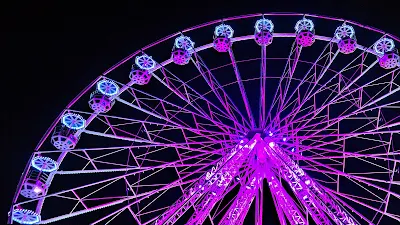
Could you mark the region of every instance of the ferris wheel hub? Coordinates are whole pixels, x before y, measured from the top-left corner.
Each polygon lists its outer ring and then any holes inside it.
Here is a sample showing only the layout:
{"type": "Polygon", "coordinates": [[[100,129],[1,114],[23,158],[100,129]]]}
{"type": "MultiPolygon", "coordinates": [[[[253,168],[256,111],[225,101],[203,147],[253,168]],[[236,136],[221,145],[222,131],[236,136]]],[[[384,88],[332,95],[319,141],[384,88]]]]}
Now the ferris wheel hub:
{"type": "Polygon", "coordinates": [[[267,131],[265,129],[259,128],[255,128],[257,129],[253,129],[248,132],[245,137],[245,138],[249,139],[253,138],[256,134],[259,134],[261,138],[264,138],[268,136],[267,131]]]}

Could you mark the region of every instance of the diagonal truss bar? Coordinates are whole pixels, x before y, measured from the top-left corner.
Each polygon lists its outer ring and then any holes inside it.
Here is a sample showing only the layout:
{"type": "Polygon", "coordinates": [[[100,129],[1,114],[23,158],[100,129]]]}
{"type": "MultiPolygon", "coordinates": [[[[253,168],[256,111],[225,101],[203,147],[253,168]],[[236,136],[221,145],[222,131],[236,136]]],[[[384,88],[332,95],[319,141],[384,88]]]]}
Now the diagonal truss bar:
{"type": "MultiPolygon", "coordinates": [[[[317,115],[322,112],[325,108],[332,104],[336,101],[345,97],[357,91],[364,86],[364,85],[354,90],[349,91],[347,94],[343,95],[344,91],[350,88],[350,86],[354,84],[354,82],[351,82],[351,83],[342,88],[328,103],[324,102],[324,104],[314,111],[316,112],[312,112],[306,115],[301,117],[300,119],[304,118],[310,114],[312,113],[313,114],[317,115]]],[[[308,93],[308,96],[303,99],[302,103],[299,104],[295,111],[295,113],[289,115],[296,115],[299,111],[303,107],[305,103],[318,93],[318,92],[313,93],[315,94],[308,93]]],[[[356,79],[358,80],[359,79],[364,75],[372,68],[375,66],[378,61],[376,60],[368,66],[356,79]]],[[[321,86],[319,87],[322,88],[324,87],[339,74],[345,70],[350,64],[349,64],[334,76],[329,79],[329,81],[328,81],[321,86]]],[[[308,122],[312,120],[312,118],[307,120],[309,121],[308,122]]],[[[291,122],[295,122],[296,121],[289,121],[291,122]]],[[[295,118],[293,116],[292,120],[295,118]]]]}
{"type": "MultiPolygon", "coordinates": [[[[130,88],[131,94],[135,97],[136,105],[128,102],[128,106],[130,106],[136,109],[153,116],[167,121],[175,124],[178,123],[171,120],[174,118],[178,120],[175,115],[167,116],[169,115],[168,110],[165,109],[165,105],[171,106],[180,110],[175,113],[177,114],[180,112],[185,113],[189,113],[204,119],[211,121],[222,130],[228,132],[224,129],[232,129],[236,130],[236,129],[226,124],[222,124],[221,122],[204,115],[191,111],[184,106],[184,107],[172,103],[164,99],[159,98],[150,94],[134,88],[130,88]],[[156,108],[161,105],[166,116],[156,113],[154,108],[148,106],[135,95],[135,93],[139,93],[146,96],[146,98],[161,102],[156,107],[156,108]],[[147,106],[148,109],[145,109],[144,106],[147,106]]],[[[119,101],[122,100],[119,96],[115,98],[119,101]]],[[[185,123],[179,119],[180,125],[185,123]]],[[[218,114],[219,115],[231,120],[231,118],[225,117],[221,114],[218,114]]],[[[208,104],[212,104],[209,101],[208,104]]],[[[194,103],[197,99],[192,102],[194,103]]]]}
{"type": "MultiPolygon", "coordinates": [[[[195,182],[190,187],[186,188],[184,194],[154,222],[154,225],[169,224],[174,224],[189,208],[192,205],[204,195],[208,192],[215,182],[219,184],[223,184],[225,180],[230,182],[232,179],[232,177],[228,179],[230,173],[223,174],[222,171],[227,172],[226,169],[227,169],[226,165],[234,166],[237,159],[244,158],[244,151],[248,151],[251,149],[248,143],[249,143],[247,139],[239,141],[241,142],[224,155],[220,161],[208,172],[202,176],[195,182]]],[[[238,168],[240,166],[235,166],[238,168]]]]}
{"type": "MultiPolygon", "coordinates": [[[[203,109],[198,107],[193,104],[195,102],[190,101],[190,99],[179,91],[177,87],[172,86],[172,84],[168,83],[159,77],[154,73],[152,73],[153,78],[154,77],[161,83],[171,91],[171,92],[176,94],[176,96],[177,96],[191,106],[200,113],[206,118],[213,121],[210,114],[209,116],[203,109]]],[[[185,87],[195,92],[194,89],[191,88],[186,84],[182,82],[184,86],[185,87]]],[[[210,104],[212,104],[203,97],[202,99],[209,103],[210,104]]],[[[167,77],[165,73],[166,72],[163,72],[164,76],[167,77]]],[[[214,105],[213,106],[218,109],[219,108],[214,105]]],[[[200,97],[202,95],[200,95],[196,92],[200,97]]],[[[164,69],[160,71],[164,71],[165,69],[163,68],[164,69]]],[[[219,109],[222,113],[223,111],[219,109]]]]}
{"type": "MultiPolygon", "coordinates": [[[[193,132],[199,134],[201,134],[199,130],[198,132],[198,129],[189,128],[188,126],[184,126],[165,117],[164,116],[158,115],[140,107],[126,101],[120,98],[116,98],[116,100],[124,104],[136,109],[153,116],[159,119],[165,120],[165,121],[170,123],[178,127],[179,128],[185,129],[193,132]]],[[[215,139],[210,137],[210,139],[215,139]]]]}
{"type": "Polygon", "coordinates": [[[278,204],[276,207],[280,207],[280,208],[284,213],[291,224],[305,225],[307,224],[307,220],[306,220],[294,201],[293,201],[289,195],[280,183],[278,179],[275,177],[273,173],[268,171],[266,175],[271,193],[276,200],[278,204]]]}
{"type": "Polygon", "coordinates": [[[232,181],[234,177],[238,174],[240,168],[243,164],[248,158],[249,153],[253,148],[259,136],[257,136],[254,140],[249,142],[251,143],[248,147],[244,147],[242,151],[238,152],[231,160],[228,164],[223,167],[217,177],[218,181],[213,183],[213,184],[209,191],[205,194],[203,199],[196,204],[194,206],[195,211],[192,216],[187,223],[189,225],[201,225],[209,214],[214,206],[222,197],[224,192],[232,181]]]}
{"type": "MultiPolygon", "coordinates": [[[[294,58],[292,63],[290,62],[286,65],[288,65],[287,72],[286,71],[283,75],[283,77],[286,77],[286,81],[284,87],[285,87],[283,91],[282,89],[282,85],[279,86],[280,90],[280,103],[279,107],[278,112],[281,112],[285,104],[286,100],[287,94],[289,91],[290,86],[291,82],[293,79],[294,73],[296,70],[297,64],[298,64],[301,53],[302,47],[297,45],[296,46],[294,50],[294,58]],[[288,76],[288,77],[285,76],[289,75],[288,76]]],[[[288,60],[292,61],[291,60],[290,57],[288,60]]]]}
{"type": "Polygon", "coordinates": [[[291,59],[291,58],[296,48],[295,42],[294,42],[289,53],[289,55],[286,62],[284,70],[282,73],[282,74],[279,79],[279,83],[277,87],[273,98],[272,99],[272,103],[271,103],[267,114],[267,118],[264,121],[263,127],[265,127],[266,126],[268,121],[274,121],[272,120],[272,116],[271,114],[275,105],[275,104],[279,103],[280,98],[281,100],[281,95],[279,95],[282,89],[282,81],[283,81],[288,67],[291,67],[289,66],[291,59]]]}
{"type": "MultiPolygon", "coordinates": [[[[380,97],[376,99],[370,99],[369,102],[361,106],[357,109],[350,113],[345,115],[342,114],[338,117],[330,120],[327,126],[321,129],[322,128],[319,129],[323,130],[329,127],[333,124],[340,122],[340,121],[350,117],[350,116],[370,110],[382,108],[393,103],[389,103],[384,105],[377,106],[372,108],[368,108],[368,107],[373,105],[395,93],[400,90],[400,87],[389,91],[389,92],[380,97]]],[[[306,124],[308,124],[314,117],[313,118],[305,119],[309,116],[313,114],[317,115],[322,112],[325,108],[332,104],[333,104],[333,102],[343,98],[351,94],[352,93],[356,92],[366,85],[363,85],[358,88],[350,91],[347,94],[343,95],[336,95],[329,103],[325,104],[325,103],[321,106],[319,108],[316,112],[311,112],[295,120],[289,121],[292,123],[297,123],[302,121],[303,118],[306,122],[301,124],[301,129],[307,128],[306,124]]],[[[370,68],[372,67],[367,67],[370,68]]],[[[314,133],[315,134],[318,132],[314,133]]],[[[312,135],[314,134],[309,134],[312,135]]]]}
{"type": "MultiPolygon", "coordinates": [[[[243,118],[244,118],[242,114],[234,103],[233,101],[216,79],[215,77],[202,59],[198,53],[194,53],[194,58],[191,58],[191,60],[207,83],[211,89],[225,109],[234,123],[240,127],[244,129],[243,124],[238,123],[239,119],[233,114],[230,107],[231,107],[243,118]],[[223,96],[225,96],[225,99],[221,96],[220,91],[222,92],[223,96]]],[[[249,126],[248,121],[244,120],[249,126]]]]}
{"type": "Polygon", "coordinates": [[[243,185],[242,185],[236,198],[233,203],[228,210],[219,224],[220,225],[243,224],[243,220],[244,220],[246,215],[250,208],[251,204],[255,197],[259,188],[263,178],[262,174],[262,170],[259,169],[250,176],[248,178],[247,182],[243,185]]]}

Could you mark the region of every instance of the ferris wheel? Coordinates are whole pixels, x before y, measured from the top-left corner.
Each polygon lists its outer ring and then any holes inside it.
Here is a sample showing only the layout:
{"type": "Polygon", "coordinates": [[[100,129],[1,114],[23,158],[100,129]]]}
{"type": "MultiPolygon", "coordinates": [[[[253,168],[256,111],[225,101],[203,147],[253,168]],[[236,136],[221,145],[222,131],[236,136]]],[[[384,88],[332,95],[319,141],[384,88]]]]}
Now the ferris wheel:
{"type": "Polygon", "coordinates": [[[400,222],[400,63],[397,49],[400,39],[394,36],[352,21],[308,14],[284,13],[267,13],[241,16],[214,21],[175,33],[137,51],[121,61],[96,79],[73,100],[52,124],[33,153],[22,175],[9,212],[9,223],[32,224],[65,223],[118,224],[160,225],[165,224],[267,224],[266,216],[275,215],[280,224],[396,224],[400,222]],[[157,55],[164,47],[173,48],[169,58],[162,58],[157,55]],[[274,212],[267,212],[265,205],[266,192],[275,208],[274,212]]]}

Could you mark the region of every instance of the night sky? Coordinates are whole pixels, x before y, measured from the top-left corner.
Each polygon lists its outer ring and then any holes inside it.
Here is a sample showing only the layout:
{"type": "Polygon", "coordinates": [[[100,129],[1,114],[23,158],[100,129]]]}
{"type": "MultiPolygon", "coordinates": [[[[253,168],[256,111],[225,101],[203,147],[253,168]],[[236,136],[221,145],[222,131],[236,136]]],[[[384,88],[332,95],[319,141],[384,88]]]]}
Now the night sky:
{"type": "Polygon", "coordinates": [[[5,222],[9,207],[20,176],[31,154],[41,137],[56,117],[73,98],[96,77],[123,58],[141,47],[146,45],[169,34],[197,24],[225,17],[258,12],[303,12],[345,18],[378,28],[400,37],[400,12],[390,5],[397,1],[371,1],[365,0],[359,3],[352,1],[335,1],[321,0],[318,4],[300,0],[295,4],[284,1],[259,1],[250,5],[248,0],[241,3],[218,3],[219,8],[207,8],[215,5],[214,1],[206,2],[199,6],[200,1],[183,4],[163,2],[163,6],[155,7],[156,1],[145,1],[150,5],[134,4],[137,0],[130,5],[118,5],[123,11],[104,5],[71,6],[60,10],[52,9],[50,5],[31,3],[22,7],[15,4],[11,10],[2,9],[2,53],[2,90],[1,117],[3,173],[2,192],[6,194],[2,199],[1,221],[5,222]],[[187,6],[181,9],[177,6],[187,6]]]}

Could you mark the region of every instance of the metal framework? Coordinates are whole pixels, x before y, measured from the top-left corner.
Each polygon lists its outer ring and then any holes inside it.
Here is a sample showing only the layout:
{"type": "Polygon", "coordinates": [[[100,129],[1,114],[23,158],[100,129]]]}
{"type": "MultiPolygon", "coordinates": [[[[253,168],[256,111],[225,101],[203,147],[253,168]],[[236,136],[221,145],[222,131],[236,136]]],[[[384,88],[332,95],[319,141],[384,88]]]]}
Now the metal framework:
{"type": "Polygon", "coordinates": [[[400,63],[397,49],[400,39],[376,29],[346,20],[308,14],[284,13],[267,13],[241,16],[214,21],[175,33],[143,48],[124,59],[96,79],[72,101],[54,122],[37,146],[20,180],[9,214],[9,223],[42,224],[83,218],[92,224],[127,223],[142,225],[181,224],[265,224],[265,218],[274,215],[281,224],[355,225],[372,224],[394,224],[400,222],[400,178],[399,174],[400,158],[400,63]],[[157,58],[157,46],[172,46],[171,59],[157,58]],[[270,191],[276,212],[267,212],[264,208],[265,193],[270,191]],[[131,71],[124,71],[129,83],[119,82],[123,64],[133,63],[131,71]],[[248,35],[234,37],[234,28],[239,19],[241,23],[239,29],[248,30],[248,35]],[[214,39],[212,33],[199,37],[194,35],[215,26],[214,39]],[[89,108],[77,103],[89,100],[89,108]],[[288,21],[294,22],[289,28],[282,25],[288,21]]]}

